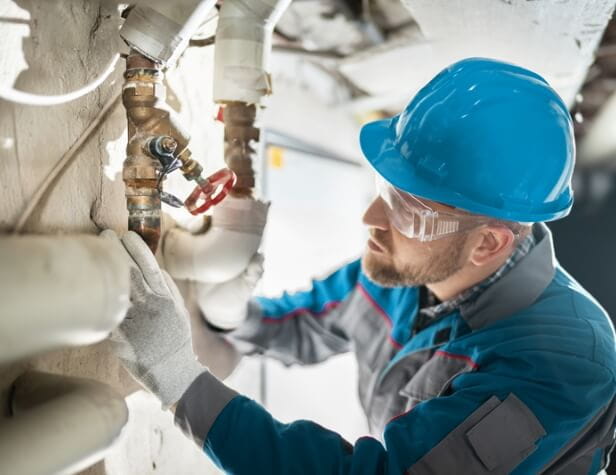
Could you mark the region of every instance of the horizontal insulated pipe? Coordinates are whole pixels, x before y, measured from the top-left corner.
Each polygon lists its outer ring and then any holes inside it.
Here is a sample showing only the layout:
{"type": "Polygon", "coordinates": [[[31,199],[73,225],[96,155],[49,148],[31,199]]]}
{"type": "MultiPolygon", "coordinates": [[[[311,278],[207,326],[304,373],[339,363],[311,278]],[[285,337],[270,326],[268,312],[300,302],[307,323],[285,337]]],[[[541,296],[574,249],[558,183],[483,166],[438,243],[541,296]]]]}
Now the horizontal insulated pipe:
{"type": "Polygon", "coordinates": [[[0,472],[15,475],[69,474],[82,470],[102,459],[106,451],[119,436],[128,419],[128,411],[124,399],[103,383],[87,379],[73,378],[38,372],[29,372],[15,380],[11,403],[12,416],[0,423],[0,472]]]}
{"type": "Polygon", "coordinates": [[[5,363],[45,351],[67,346],[85,345],[103,340],[123,319],[128,308],[130,287],[128,265],[106,240],[95,236],[86,235],[74,236],[38,236],[0,237],[0,364],[5,363]]]}

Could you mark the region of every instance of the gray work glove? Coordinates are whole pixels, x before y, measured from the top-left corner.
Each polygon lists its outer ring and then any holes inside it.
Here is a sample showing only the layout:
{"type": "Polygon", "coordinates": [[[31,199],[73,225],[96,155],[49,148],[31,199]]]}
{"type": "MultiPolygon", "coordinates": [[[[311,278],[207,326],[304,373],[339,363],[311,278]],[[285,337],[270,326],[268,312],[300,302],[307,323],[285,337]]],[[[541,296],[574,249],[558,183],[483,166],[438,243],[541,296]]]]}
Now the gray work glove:
{"type": "Polygon", "coordinates": [[[120,240],[113,231],[107,230],[100,235],[110,241],[129,262],[131,278],[131,305],[124,320],[111,336],[114,351],[128,371],[148,390],[160,399],[165,409],[177,402],[192,382],[207,369],[197,361],[192,349],[191,336],[188,315],[181,296],[174,282],[165,272],[161,271],[151,251],[139,236],[133,232],[129,232],[120,240]]]}
{"type": "Polygon", "coordinates": [[[263,255],[257,252],[250,261],[246,269],[238,276],[226,282],[213,284],[207,283],[196,283],[198,305],[205,319],[216,328],[224,330],[232,330],[240,326],[246,318],[248,303],[252,296],[255,288],[263,273],[263,255]]]}

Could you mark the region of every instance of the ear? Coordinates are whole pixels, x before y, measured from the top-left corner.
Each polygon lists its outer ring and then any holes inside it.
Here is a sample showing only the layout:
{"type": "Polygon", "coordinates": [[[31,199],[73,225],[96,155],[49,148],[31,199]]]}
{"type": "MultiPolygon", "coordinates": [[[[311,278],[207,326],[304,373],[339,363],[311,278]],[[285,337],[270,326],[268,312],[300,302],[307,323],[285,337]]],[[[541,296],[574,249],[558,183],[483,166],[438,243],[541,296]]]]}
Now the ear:
{"type": "Polygon", "coordinates": [[[474,265],[479,267],[492,264],[510,254],[514,243],[514,234],[510,229],[505,226],[486,226],[479,229],[479,235],[477,238],[477,243],[471,251],[469,259],[474,265]]]}

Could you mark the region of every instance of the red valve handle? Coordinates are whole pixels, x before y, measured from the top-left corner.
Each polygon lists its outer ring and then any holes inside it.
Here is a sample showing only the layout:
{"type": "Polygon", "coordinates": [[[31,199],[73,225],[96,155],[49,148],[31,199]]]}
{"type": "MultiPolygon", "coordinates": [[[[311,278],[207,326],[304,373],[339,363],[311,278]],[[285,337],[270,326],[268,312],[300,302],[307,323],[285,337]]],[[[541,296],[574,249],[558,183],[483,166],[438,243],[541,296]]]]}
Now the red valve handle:
{"type": "Polygon", "coordinates": [[[199,183],[185,201],[184,205],[192,215],[198,215],[203,213],[213,206],[221,202],[227,195],[236,182],[237,178],[235,174],[231,169],[225,168],[219,170],[204,180],[199,183]],[[203,203],[199,205],[197,204],[199,199],[203,199],[203,203]]]}

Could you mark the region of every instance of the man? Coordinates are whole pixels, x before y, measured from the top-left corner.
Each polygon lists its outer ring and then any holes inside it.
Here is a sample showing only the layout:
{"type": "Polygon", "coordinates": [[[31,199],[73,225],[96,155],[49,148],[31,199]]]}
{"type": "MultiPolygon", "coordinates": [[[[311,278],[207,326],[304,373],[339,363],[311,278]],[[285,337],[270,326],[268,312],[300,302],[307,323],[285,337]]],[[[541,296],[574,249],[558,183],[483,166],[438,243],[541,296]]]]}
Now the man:
{"type": "MultiPolygon", "coordinates": [[[[181,297],[137,235],[129,233],[121,240],[133,260],[133,305],[116,338],[118,354],[138,380],[161,399],[164,407],[176,405],[176,421],[220,467],[231,473],[473,474],[490,473],[596,473],[607,465],[614,437],[616,356],[613,330],[605,311],[555,262],[551,234],[543,222],[567,216],[572,204],[570,182],[574,161],[574,144],[570,116],[564,103],[540,76],[522,68],[493,60],[469,59],[448,67],[427,84],[399,116],[365,125],[360,136],[362,150],[378,176],[378,195],[363,216],[371,234],[364,256],[303,292],[274,299],[262,298],[250,301],[243,325],[229,334],[244,352],[262,352],[290,363],[310,364],[352,349],[358,360],[360,398],[373,434],[383,438],[362,437],[352,445],[335,433],[307,420],[283,425],[259,405],[228,388],[194,360],[181,297]]],[[[229,328],[211,307],[204,296],[204,315],[223,328],[229,328]]]]}

